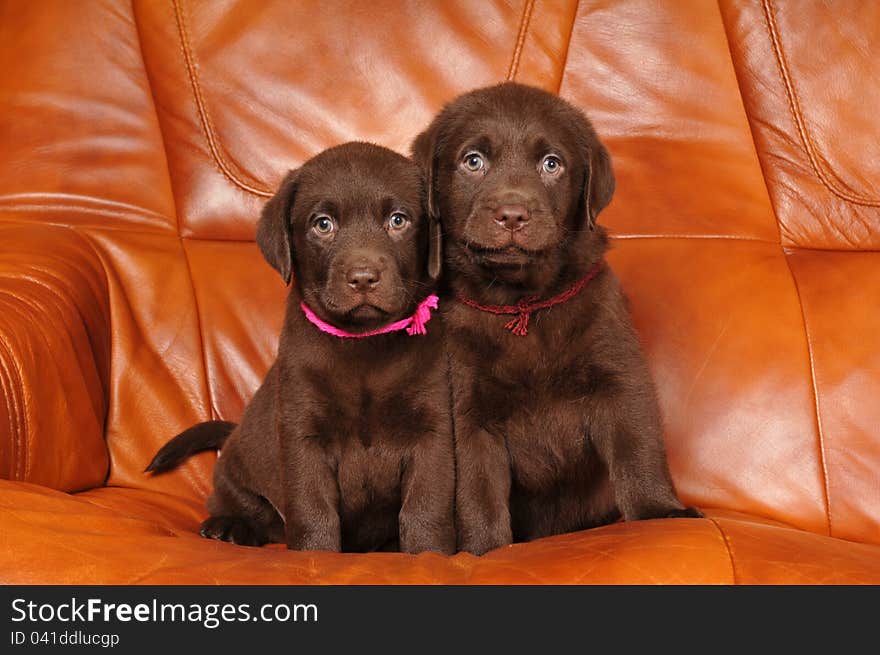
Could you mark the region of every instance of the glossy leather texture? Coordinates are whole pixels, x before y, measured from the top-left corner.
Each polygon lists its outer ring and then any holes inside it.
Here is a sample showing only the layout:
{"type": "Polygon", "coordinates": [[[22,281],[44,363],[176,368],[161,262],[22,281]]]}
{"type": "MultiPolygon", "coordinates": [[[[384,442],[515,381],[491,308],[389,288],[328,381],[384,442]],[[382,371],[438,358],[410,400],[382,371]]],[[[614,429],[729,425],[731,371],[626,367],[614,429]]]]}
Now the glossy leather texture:
{"type": "Polygon", "coordinates": [[[506,0],[400,1],[104,0],[24,2],[0,0],[0,410],[0,583],[880,583],[880,163],[879,8],[869,0],[829,3],[818,0],[506,0]],[[351,139],[370,140],[402,151],[444,103],[462,91],[512,78],[556,92],[586,110],[612,154],[619,187],[601,219],[615,237],[609,260],[622,279],[659,391],[672,474],[683,499],[704,509],[708,518],[622,523],[501,549],[478,558],[467,555],[334,554],[239,547],[198,538],[215,455],[202,453],[168,476],[148,477],[141,472],[159,446],[185,426],[210,418],[237,420],[275,355],[286,288],[253,244],[258,210],[285,172],[325,147],[351,139]]]}

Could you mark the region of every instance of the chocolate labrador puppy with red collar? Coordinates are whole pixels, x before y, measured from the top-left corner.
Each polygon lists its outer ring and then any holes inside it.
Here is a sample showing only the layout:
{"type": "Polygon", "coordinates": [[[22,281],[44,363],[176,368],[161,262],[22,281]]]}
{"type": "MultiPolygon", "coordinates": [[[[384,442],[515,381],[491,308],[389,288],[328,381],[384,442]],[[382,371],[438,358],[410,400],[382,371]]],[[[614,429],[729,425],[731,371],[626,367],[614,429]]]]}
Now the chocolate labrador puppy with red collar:
{"type": "Polygon", "coordinates": [[[399,550],[410,553],[425,551],[454,552],[454,454],[442,322],[430,316],[438,298],[431,291],[440,270],[439,244],[424,209],[425,184],[418,166],[405,157],[375,145],[354,142],[324,151],[287,175],[276,195],[265,206],[258,226],[257,243],[268,261],[288,283],[293,275],[277,357],[238,424],[211,422],[190,428],[163,447],[146,470],[158,473],[171,469],[195,451],[224,446],[214,471],[214,491],[208,501],[209,516],[200,529],[203,536],[246,545],[283,542],[291,549],[343,551],[399,550]]]}
{"type": "Polygon", "coordinates": [[[512,82],[464,94],[446,106],[413,144],[413,154],[428,176],[430,213],[442,223],[449,301],[444,312],[451,369],[456,444],[458,548],[477,554],[511,543],[605,524],[622,517],[627,520],[702,516],[696,509],[684,507],[675,493],[668,469],[655,390],[617,278],[603,259],[609,243],[605,229],[596,223],[597,214],[610,202],[615,186],[610,157],[583,113],[562,99],[538,89],[512,82]]]}

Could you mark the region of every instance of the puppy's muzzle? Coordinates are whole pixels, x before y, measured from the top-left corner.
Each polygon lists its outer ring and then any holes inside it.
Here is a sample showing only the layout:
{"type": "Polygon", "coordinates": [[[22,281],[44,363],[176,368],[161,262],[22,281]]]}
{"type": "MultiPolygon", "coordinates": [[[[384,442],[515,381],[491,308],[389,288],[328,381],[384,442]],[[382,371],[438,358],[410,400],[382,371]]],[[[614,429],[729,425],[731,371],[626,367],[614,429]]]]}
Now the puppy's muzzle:
{"type": "Polygon", "coordinates": [[[522,229],[528,223],[531,218],[531,213],[527,206],[523,204],[503,204],[496,209],[493,216],[493,220],[503,229],[512,232],[522,229]]]}
{"type": "Polygon", "coordinates": [[[349,253],[340,260],[338,269],[340,276],[339,283],[350,293],[367,295],[380,289],[382,285],[383,274],[387,271],[388,260],[382,253],[369,249],[360,248],[349,253]]]}
{"type": "Polygon", "coordinates": [[[364,293],[375,290],[379,286],[381,279],[381,271],[379,267],[375,265],[362,265],[351,267],[346,273],[346,281],[350,288],[355,292],[364,293]]]}

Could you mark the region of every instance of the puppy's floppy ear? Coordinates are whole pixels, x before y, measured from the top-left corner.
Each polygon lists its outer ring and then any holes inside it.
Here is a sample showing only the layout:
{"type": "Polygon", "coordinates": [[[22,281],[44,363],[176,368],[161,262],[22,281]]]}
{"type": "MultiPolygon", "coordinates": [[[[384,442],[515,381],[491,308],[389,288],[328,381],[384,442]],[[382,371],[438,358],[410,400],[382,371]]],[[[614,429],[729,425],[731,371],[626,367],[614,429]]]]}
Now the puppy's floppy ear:
{"type": "Polygon", "coordinates": [[[417,136],[412,145],[412,157],[422,170],[425,180],[429,228],[428,273],[430,278],[436,281],[440,276],[442,268],[442,227],[439,220],[439,209],[436,201],[435,178],[437,162],[436,144],[438,128],[436,120],[427,129],[417,136]]]}
{"type": "Polygon", "coordinates": [[[442,227],[438,220],[429,216],[428,256],[427,265],[428,274],[431,280],[435,281],[439,279],[442,269],[442,227]]]}
{"type": "Polygon", "coordinates": [[[585,216],[590,230],[594,227],[597,215],[609,204],[613,195],[616,183],[612,168],[610,156],[607,150],[596,138],[591,149],[585,176],[584,195],[585,216]]]}
{"type": "Polygon", "coordinates": [[[435,178],[437,162],[437,137],[438,127],[436,119],[428,128],[418,135],[411,146],[412,158],[421,168],[425,179],[427,199],[427,208],[429,217],[435,221],[439,219],[439,209],[436,202],[435,191],[435,178]]]}
{"type": "Polygon", "coordinates": [[[276,193],[264,206],[257,228],[256,241],[265,259],[280,273],[286,284],[290,282],[293,262],[290,215],[296,192],[296,183],[298,170],[291,170],[285,177],[276,193]]]}

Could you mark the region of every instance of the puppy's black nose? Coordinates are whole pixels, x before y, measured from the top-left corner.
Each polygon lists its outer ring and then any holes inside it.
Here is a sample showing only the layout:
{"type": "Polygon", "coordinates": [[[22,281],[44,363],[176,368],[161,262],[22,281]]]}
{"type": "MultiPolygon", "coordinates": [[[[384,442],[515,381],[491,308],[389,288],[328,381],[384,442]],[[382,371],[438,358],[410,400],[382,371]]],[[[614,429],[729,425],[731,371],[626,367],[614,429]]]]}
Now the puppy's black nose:
{"type": "Polygon", "coordinates": [[[517,204],[507,204],[499,206],[494,215],[494,220],[504,228],[511,231],[515,231],[521,229],[530,219],[530,212],[526,206],[517,204]]]}
{"type": "Polygon", "coordinates": [[[350,287],[356,291],[361,292],[366,292],[375,289],[379,284],[381,278],[381,274],[378,268],[370,266],[357,266],[348,270],[346,274],[346,279],[350,287]]]}

